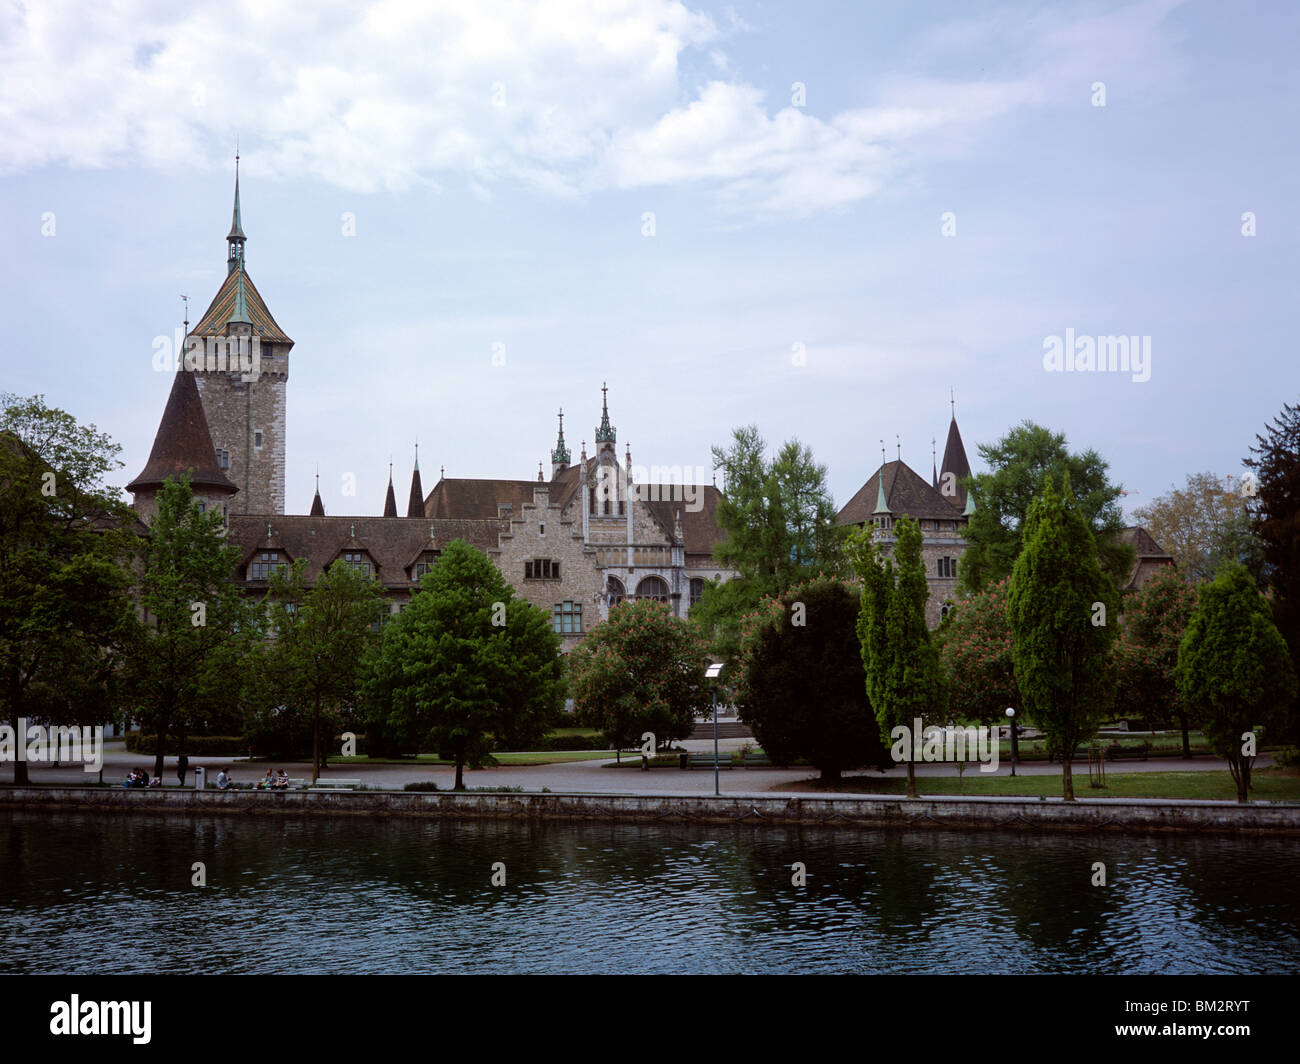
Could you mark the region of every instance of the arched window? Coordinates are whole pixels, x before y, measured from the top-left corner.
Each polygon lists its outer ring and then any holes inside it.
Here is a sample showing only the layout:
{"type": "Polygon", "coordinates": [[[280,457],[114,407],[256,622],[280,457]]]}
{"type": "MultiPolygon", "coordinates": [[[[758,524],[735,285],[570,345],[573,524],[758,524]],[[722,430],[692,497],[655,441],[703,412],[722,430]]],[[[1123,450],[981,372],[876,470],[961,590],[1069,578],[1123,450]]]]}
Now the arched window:
{"type": "Polygon", "coordinates": [[[669,602],[669,589],[667,583],[661,578],[657,576],[647,576],[639,584],[637,590],[637,598],[643,600],[647,599],[665,603],[669,602]]]}
{"type": "Polygon", "coordinates": [[[624,585],[621,580],[614,576],[607,577],[607,593],[609,600],[609,604],[611,608],[620,603],[626,598],[626,590],[624,585]]]}

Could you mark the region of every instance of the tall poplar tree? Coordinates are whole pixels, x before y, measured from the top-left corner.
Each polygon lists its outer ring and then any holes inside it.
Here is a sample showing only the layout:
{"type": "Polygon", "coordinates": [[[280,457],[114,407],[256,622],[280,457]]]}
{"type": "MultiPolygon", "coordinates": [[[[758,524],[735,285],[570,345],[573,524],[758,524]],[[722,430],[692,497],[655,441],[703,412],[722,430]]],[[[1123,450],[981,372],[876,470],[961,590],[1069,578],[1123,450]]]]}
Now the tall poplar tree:
{"type": "Polygon", "coordinates": [[[1179,693],[1216,753],[1228,761],[1240,802],[1247,802],[1254,747],[1260,741],[1255,729],[1261,726],[1271,733],[1285,718],[1285,708],[1297,695],[1297,679],[1285,641],[1271,619],[1269,607],[1246,569],[1238,563],[1226,563],[1214,581],[1203,587],[1180,646],[1176,671],[1179,693]]]}
{"type": "Polygon", "coordinates": [[[873,540],[874,529],[860,529],[849,540],[848,553],[862,584],[858,631],[868,694],[885,742],[891,742],[893,728],[905,727],[913,734],[907,761],[907,797],[916,798],[914,759],[923,739],[915,723],[920,720],[922,729],[943,713],[947,700],[946,681],[937,644],[932,640],[924,613],[929,592],[922,556],[922,535],[918,522],[905,516],[894,523],[895,541],[891,557],[885,556],[884,545],[873,540]]]}
{"type": "Polygon", "coordinates": [[[1059,494],[1050,477],[1042,495],[1031,504],[1025,524],[1024,546],[1013,568],[1007,596],[1007,618],[1012,637],[1012,657],[1023,709],[1028,720],[1045,733],[1049,751],[1060,756],[1063,770],[1063,794],[1066,801],[1074,801],[1071,758],[1078,745],[1094,735],[1114,697],[1114,673],[1111,646],[1116,630],[1118,591],[1099,565],[1093,531],[1073,498],[1067,476],[1059,494]]]}

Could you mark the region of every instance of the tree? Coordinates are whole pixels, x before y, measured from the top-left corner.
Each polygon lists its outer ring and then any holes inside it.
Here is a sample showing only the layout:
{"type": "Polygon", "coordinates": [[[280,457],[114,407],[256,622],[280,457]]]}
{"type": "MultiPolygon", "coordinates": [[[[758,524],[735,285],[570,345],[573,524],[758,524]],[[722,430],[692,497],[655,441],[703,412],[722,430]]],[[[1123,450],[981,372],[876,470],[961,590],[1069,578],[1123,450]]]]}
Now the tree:
{"type": "MultiPolygon", "coordinates": [[[[1295,670],[1300,673],[1300,405],[1284,404],[1282,412],[1267,428],[1265,435],[1256,437],[1257,442],[1245,464],[1255,474],[1257,482],[1245,486],[1255,529],[1262,544],[1274,622],[1288,645],[1295,670]]],[[[1300,729],[1296,707],[1292,706],[1288,729],[1294,742],[1300,729]]]]}
{"type": "Polygon", "coordinates": [[[1179,646],[1197,600],[1196,587],[1185,582],[1175,570],[1165,567],[1140,588],[1125,597],[1119,632],[1114,648],[1118,679],[1116,713],[1121,716],[1139,716],[1155,722],[1178,721],[1181,727],[1184,757],[1190,757],[1189,720],[1184,703],[1179,696],[1175,676],[1179,646]]]}
{"type": "Polygon", "coordinates": [[[162,776],[167,735],[177,737],[179,754],[193,728],[206,717],[226,711],[233,692],[239,694],[231,678],[239,675],[260,636],[263,619],[259,605],[247,599],[233,582],[240,549],[226,539],[223,517],[218,509],[203,511],[186,478],[167,478],[157,496],[157,513],[142,544],[138,602],[145,616],[136,627],[125,668],[127,686],[133,700],[133,713],[144,729],[156,735],[154,775],[162,776]]]}
{"type": "Polygon", "coordinates": [[[1229,560],[1239,561],[1251,568],[1262,582],[1263,572],[1262,546],[1253,535],[1243,498],[1236,492],[1227,489],[1223,481],[1210,472],[1188,475],[1184,489],[1174,489],[1134,512],[1135,517],[1171,555],[1185,580],[1195,583],[1211,580],[1222,563],[1229,560]]]}
{"type": "MultiPolygon", "coordinates": [[[[129,571],[123,563],[133,548],[134,514],[102,480],[121,464],[116,457],[121,448],[91,426],[82,426],[67,412],[46,406],[41,396],[25,399],[0,395],[0,716],[17,729],[19,718],[58,724],[102,724],[113,718],[118,708],[117,677],[121,653],[133,627],[129,571]]],[[[19,786],[28,783],[27,762],[15,761],[14,780],[19,786]]]]}
{"type": "Polygon", "coordinates": [[[819,770],[822,781],[837,781],[845,770],[865,765],[886,766],[889,762],[866,691],[861,652],[855,633],[858,603],[851,589],[835,577],[819,577],[765,600],[745,618],[738,663],[737,702],[742,718],[750,724],[762,748],[774,763],[785,764],[804,757],[819,770]]]}
{"type": "Polygon", "coordinates": [[[518,598],[489,557],[460,539],[450,543],[423,579],[409,606],[384,628],[379,650],[368,664],[364,687],[371,712],[412,744],[431,742],[440,755],[455,761],[457,790],[464,790],[463,767],[479,767],[490,760],[489,735],[509,733],[521,738],[541,738],[561,711],[564,695],[564,672],[559,639],[547,613],[518,598]]]}
{"type": "Polygon", "coordinates": [[[737,570],[738,576],[726,582],[710,582],[692,613],[710,635],[714,654],[730,660],[738,653],[741,620],[764,596],[775,595],[820,573],[841,574],[843,570],[843,544],[848,529],[836,523],[836,509],[827,484],[827,467],[816,463],[810,449],[793,439],[784,444],[774,459],[765,457],[767,445],[755,425],[734,429],[731,448],[713,447],[714,467],[724,470],[726,494],[717,506],[717,520],[728,536],[714,551],[718,564],[737,570]]]}
{"type": "Polygon", "coordinates": [[[1248,800],[1255,728],[1273,729],[1283,721],[1286,707],[1297,695],[1297,679],[1285,641],[1270,617],[1269,606],[1242,565],[1227,563],[1213,582],[1204,587],[1180,645],[1176,673],[1180,695],[1217,754],[1228,761],[1241,803],[1248,800]]]}
{"type": "Polygon", "coordinates": [[[1067,476],[1059,494],[1050,477],[1043,495],[1031,505],[1025,522],[1024,548],[1015,562],[1007,592],[1007,617],[1012,639],[1012,657],[1023,709],[1030,722],[1045,733],[1049,752],[1061,756],[1064,800],[1074,801],[1071,760],[1077,745],[1093,736],[1112,700],[1114,681],[1111,647],[1119,596],[1114,584],[1102,571],[1096,554],[1096,538],[1082,509],[1075,503],[1067,476]]]}
{"type": "Polygon", "coordinates": [[[948,683],[950,711],[955,717],[991,726],[1003,724],[1005,709],[1018,703],[1019,697],[1012,659],[1012,641],[1006,615],[1007,578],[1005,578],[982,591],[958,600],[935,634],[948,683]]]}
{"type": "Polygon", "coordinates": [[[1129,574],[1135,556],[1132,548],[1114,539],[1126,526],[1118,501],[1122,488],[1109,482],[1106,463],[1093,449],[1076,456],[1067,451],[1065,436],[1025,420],[995,444],[978,446],[989,472],[971,477],[965,486],[975,494],[976,507],[966,530],[967,548],[963,555],[959,578],[963,590],[976,591],[1009,575],[1025,541],[1027,515],[1031,505],[1043,492],[1050,479],[1060,482],[1066,475],[1074,487],[1077,507],[1094,536],[1095,550],[1103,567],[1117,585],[1129,574]]]}
{"type": "Polygon", "coordinates": [[[267,598],[275,639],[263,650],[264,689],[277,705],[307,710],[310,715],[313,756],[313,779],[319,778],[321,765],[320,738],[322,714],[356,703],[363,659],[376,636],[375,625],[387,610],[381,584],[369,574],[343,560],[338,560],[308,589],[304,579],[305,562],[300,559],[286,575],[278,572],[271,577],[267,598]]]}
{"type": "Polygon", "coordinates": [[[689,737],[697,714],[710,704],[705,677],[706,656],[703,638],[694,623],[674,617],[666,604],[645,600],[623,603],[612,609],[608,619],[597,624],[569,656],[572,695],[578,719],[585,725],[602,729],[616,751],[638,745],[644,732],[652,732],[658,745],[689,737]]]}
{"type": "MultiPolygon", "coordinates": [[[[921,730],[943,712],[948,697],[938,647],[931,639],[925,616],[925,604],[929,593],[922,556],[922,537],[919,523],[908,516],[896,520],[892,557],[886,556],[884,544],[874,540],[875,529],[861,529],[850,538],[848,550],[862,586],[860,615],[856,626],[868,695],[883,739],[890,739],[893,729],[901,726],[913,731],[919,719],[921,730]]],[[[914,759],[907,758],[907,797],[916,798],[914,759]]],[[[914,752],[922,740],[922,734],[913,734],[909,748],[914,752]]]]}

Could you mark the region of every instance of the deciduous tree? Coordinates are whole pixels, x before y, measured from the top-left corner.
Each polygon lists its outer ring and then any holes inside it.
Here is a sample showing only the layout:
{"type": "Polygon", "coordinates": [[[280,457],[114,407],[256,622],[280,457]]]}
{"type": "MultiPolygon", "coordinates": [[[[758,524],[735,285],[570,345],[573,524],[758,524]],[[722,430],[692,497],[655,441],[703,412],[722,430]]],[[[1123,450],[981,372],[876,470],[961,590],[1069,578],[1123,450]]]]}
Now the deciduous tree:
{"type": "Polygon", "coordinates": [[[1217,754],[1228,761],[1240,802],[1247,802],[1253,754],[1251,734],[1258,743],[1257,729],[1275,730],[1285,717],[1285,708],[1297,695],[1297,679],[1286,644],[1271,617],[1269,606],[1242,565],[1227,563],[1213,582],[1203,587],[1180,645],[1176,673],[1180,696],[1217,754]]]}
{"type": "Polygon", "coordinates": [[[595,625],[569,656],[571,692],[579,722],[602,730],[617,750],[640,745],[643,733],[652,732],[658,745],[689,737],[697,715],[711,704],[705,678],[706,650],[703,637],[694,623],[674,617],[666,604],[645,600],[621,603],[612,610],[608,619],[595,625]]]}
{"type": "Polygon", "coordinates": [[[1226,481],[1208,472],[1188,475],[1184,488],[1172,490],[1133,512],[1136,518],[1165,550],[1173,556],[1178,569],[1185,580],[1196,583],[1212,580],[1223,561],[1240,561],[1253,571],[1259,580],[1263,580],[1263,548],[1254,535],[1248,519],[1245,500],[1238,490],[1230,489],[1226,481]]]}
{"type": "Polygon", "coordinates": [[[1007,577],[980,592],[959,598],[935,634],[948,683],[950,712],[958,719],[976,721],[989,726],[1005,724],[1005,708],[1018,704],[1019,698],[1012,659],[1012,641],[1006,615],[1007,577]]]}

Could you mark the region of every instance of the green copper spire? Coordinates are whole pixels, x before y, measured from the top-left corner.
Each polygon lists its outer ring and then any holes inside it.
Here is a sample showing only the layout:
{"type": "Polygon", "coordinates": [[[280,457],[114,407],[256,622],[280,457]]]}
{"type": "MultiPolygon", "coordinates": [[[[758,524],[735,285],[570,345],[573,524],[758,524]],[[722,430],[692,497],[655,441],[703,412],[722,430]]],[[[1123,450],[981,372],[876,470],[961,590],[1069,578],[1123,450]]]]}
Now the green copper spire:
{"type": "Polygon", "coordinates": [[[595,437],[597,444],[607,442],[612,443],[616,442],[616,432],[610,423],[607,406],[607,385],[603,383],[602,388],[603,399],[602,404],[602,420],[595,437]]]}
{"type": "Polygon", "coordinates": [[[245,290],[245,274],[241,268],[236,279],[235,298],[231,313],[227,323],[238,323],[251,324],[246,305],[245,290]]]}
{"type": "Polygon", "coordinates": [[[973,493],[967,490],[967,495],[966,504],[963,513],[964,516],[969,517],[973,515],[976,509],[973,494],[973,493]]]}
{"type": "Polygon", "coordinates": [[[552,451],[551,455],[553,466],[567,467],[571,460],[571,453],[565,443],[563,432],[563,413],[561,408],[559,414],[559,429],[556,448],[552,451]]]}
{"type": "Polygon", "coordinates": [[[872,514],[887,514],[891,513],[886,501],[885,494],[883,488],[883,466],[878,479],[878,491],[876,507],[872,514]]]}
{"type": "Polygon", "coordinates": [[[236,158],[236,178],[231,230],[226,239],[229,245],[228,256],[228,274],[242,268],[244,261],[244,246],[246,237],[242,229],[241,218],[238,169],[239,165],[239,157],[237,153],[236,158]]]}

